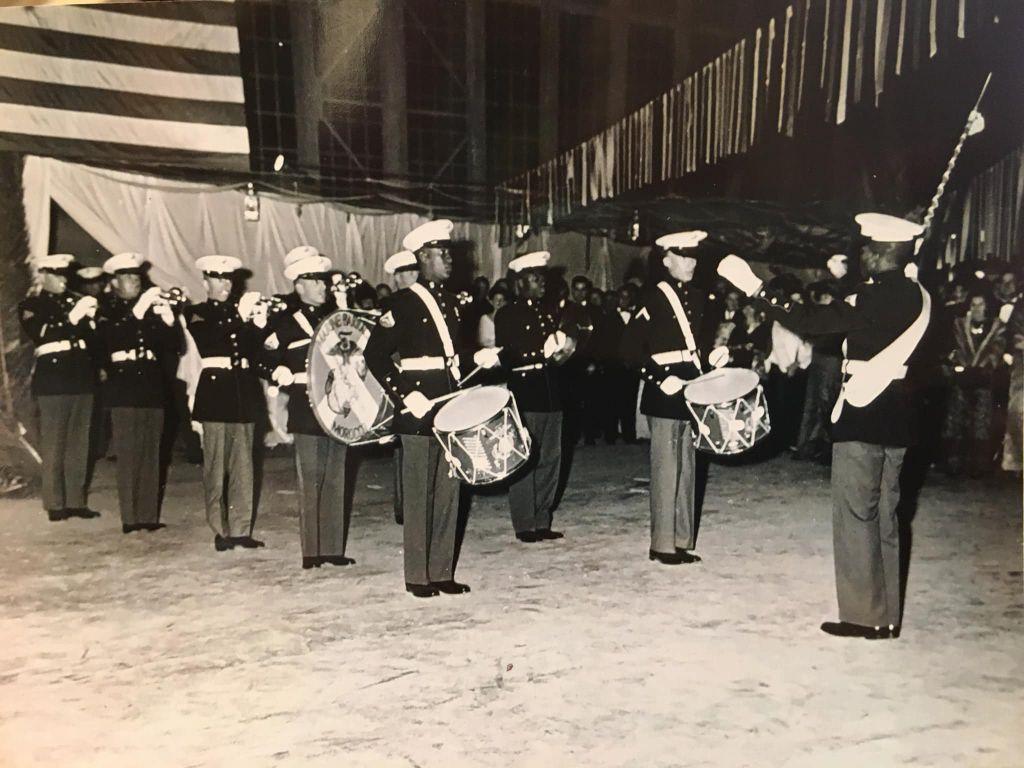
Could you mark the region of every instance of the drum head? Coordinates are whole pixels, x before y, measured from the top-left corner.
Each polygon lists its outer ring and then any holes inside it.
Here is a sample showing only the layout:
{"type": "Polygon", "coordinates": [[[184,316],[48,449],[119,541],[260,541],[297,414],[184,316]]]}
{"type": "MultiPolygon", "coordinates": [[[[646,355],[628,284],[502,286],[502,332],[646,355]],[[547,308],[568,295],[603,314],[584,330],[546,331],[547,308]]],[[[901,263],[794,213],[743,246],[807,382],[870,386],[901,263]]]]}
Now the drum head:
{"type": "Polygon", "coordinates": [[[393,405],[367,367],[363,352],[371,331],[376,323],[376,315],[348,310],[339,310],[325,317],[315,331],[307,357],[308,384],[307,391],[312,410],[318,422],[327,434],[343,443],[350,444],[378,439],[389,434],[393,411],[393,405]]]}
{"type": "Polygon", "coordinates": [[[501,411],[509,401],[509,391],[503,387],[485,386],[459,395],[442,407],[435,417],[433,426],[438,432],[456,432],[480,425],[501,411]]]}
{"type": "Polygon", "coordinates": [[[685,386],[684,397],[691,403],[699,405],[708,405],[733,401],[747,394],[759,384],[759,375],[750,369],[730,368],[723,368],[702,375],[685,386]]]}

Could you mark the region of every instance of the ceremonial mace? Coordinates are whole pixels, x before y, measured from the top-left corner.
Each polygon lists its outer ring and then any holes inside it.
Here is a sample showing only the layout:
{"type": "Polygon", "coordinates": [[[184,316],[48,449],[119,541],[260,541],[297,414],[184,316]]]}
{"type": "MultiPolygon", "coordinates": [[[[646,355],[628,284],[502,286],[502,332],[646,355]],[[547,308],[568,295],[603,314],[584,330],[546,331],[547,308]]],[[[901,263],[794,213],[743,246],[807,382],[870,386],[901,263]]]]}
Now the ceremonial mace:
{"type": "Polygon", "coordinates": [[[917,265],[920,269],[920,254],[924,241],[930,233],[931,224],[941,198],[967,138],[984,130],[984,120],[978,109],[992,77],[991,71],[987,76],[975,103],[968,116],[966,123],[933,196],[922,223],[924,228],[923,232],[916,240],[914,253],[918,260],[917,265]]]}

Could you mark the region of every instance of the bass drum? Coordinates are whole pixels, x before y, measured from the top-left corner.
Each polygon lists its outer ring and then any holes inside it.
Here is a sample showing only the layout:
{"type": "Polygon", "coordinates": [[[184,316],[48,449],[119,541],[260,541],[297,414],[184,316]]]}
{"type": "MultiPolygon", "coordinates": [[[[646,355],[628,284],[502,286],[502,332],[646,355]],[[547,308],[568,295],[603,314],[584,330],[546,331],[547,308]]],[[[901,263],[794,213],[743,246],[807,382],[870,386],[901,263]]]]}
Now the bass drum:
{"type": "Polygon", "coordinates": [[[377,321],[377,313],[340,309],[324,318],[315,331],[307,357],[308,379],[307,390],[311,407],[317,421],[328,435],[349,446],[393,441],[392,426],[394,408],[390,399],[368,369],[363,353],[370,334],[377,321]]]}

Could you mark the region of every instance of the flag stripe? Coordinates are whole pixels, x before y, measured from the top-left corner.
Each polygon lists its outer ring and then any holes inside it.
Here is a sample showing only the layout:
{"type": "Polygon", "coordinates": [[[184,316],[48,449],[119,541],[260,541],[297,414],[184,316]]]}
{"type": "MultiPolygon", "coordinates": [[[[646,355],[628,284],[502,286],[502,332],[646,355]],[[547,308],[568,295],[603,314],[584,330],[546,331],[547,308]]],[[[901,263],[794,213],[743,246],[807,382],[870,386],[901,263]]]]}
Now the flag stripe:
{"type": "Polygon", "coordinates": [[[201,0],[191,0],[187,2],[118,2],[95,7],[95,9],[105,12],[165,19],[197,22],[234,27],[237,22],[234,2],[205,2],[201,0]]]}
{"type": "Polygon", "coordinates": [[[39,136],[60,137],[92,141],[104,141],[116,136],[118,143],[156,147],[170,146],[194,151],[212,153],[237,153],[242,146],[248,153],[248,132],[244,126],[226,126],[144,119],[9,104],[4,107],[3,126],[6,131],[39,136]]]}
{"type": "Polygon", "coordinates": [[[0,151],[24,152],[28,146],[36,154],[85,162],[129,164],[134,168],[154,167],[167,165],[188,166],[202,168],[226,168],[243,172],[249,169],[248,154],[207,153],[168,147],[156,147],[152,148],[107,141],[88,141],[6,132],[0,131],[0,151]]]}
{"type": "Polygon", "coordinates": [[[0,20],[6,23],[24,27],[91,35],[121,41],[148,43],[157,40],[163,44],[183,48],[233,53],[237,54],[239,50],[237,31],[234,27],[123,14],[116,17],[91,7],[75,6],[42,6],[30,8],[12,8],[0,10],[0,20]]]}
{"type": "Polygon", "coordinates": [[[246,126],[245,110],[240,104],[202,101],[136,94],[130,95],[116,91],[0,77],[0,103],[5,103],[121,116],[206,124],[246,126]]]}
{"type": "Polygon", "coordinates": [[[86,66],[78,60],[0,50],[0,76],[44,82],[51,82],[175,98],[228,102],[244,104],[244,94],[241,78],[215,75],[195,75],[148,68],[99,63],[86,66]]]}
{"type": "Polygon", "coordinates": [[[238,57],[234,54],[176,48],[164,45],[122,41],[112,44],[107,38],[56,31],[24,28],[2,23],[4,16],[0,13],[0,49],[55,56],[62,58],[158,69],[191,74],[213,74],[238,77],[238,57]]]}

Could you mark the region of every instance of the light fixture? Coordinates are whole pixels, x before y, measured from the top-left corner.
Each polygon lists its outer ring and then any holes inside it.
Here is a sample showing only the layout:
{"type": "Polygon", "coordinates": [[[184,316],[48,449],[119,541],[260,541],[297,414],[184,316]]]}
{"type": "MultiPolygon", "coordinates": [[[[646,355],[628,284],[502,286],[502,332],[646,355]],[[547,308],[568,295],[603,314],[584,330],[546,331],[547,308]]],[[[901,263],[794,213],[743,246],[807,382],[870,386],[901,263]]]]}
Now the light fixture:
{"type": "Polygon", "coordinates": [[[280,172],[284,166],[285,162],[285,158],[283,154],[278,154],[274,160],[273,169],[276,172],[280,172]]]}
{"type": "Polygon", "coordinates": [[[632,222],[630,226],[629,235],[631,242],[637,242],[640,238],[640,216],[638,210],[634,210],[632,222]]]}
{"type": "Polygon", "coordinates": [[[247,186],[247,190],[244,205],[244,217],[246,221],[258,221],[260,217],[260,207],[259,198],[255,192],[254,186],[251,181],[247,186]]]}

